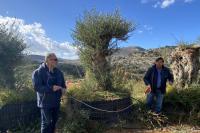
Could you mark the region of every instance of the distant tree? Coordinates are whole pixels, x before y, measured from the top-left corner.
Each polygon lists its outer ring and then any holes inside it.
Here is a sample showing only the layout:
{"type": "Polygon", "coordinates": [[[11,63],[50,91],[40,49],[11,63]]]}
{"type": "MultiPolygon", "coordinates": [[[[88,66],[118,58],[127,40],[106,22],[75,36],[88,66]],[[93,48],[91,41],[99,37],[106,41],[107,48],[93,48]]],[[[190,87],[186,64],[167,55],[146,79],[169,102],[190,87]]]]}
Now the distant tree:
{"type": "Polygon", "coordinates": [[[108,90],[112,89],[111,74],[109,56],[111,56],[117,49],[119,40],[120,41],[125,41],[129,38],[129,33],[133,31],[135,29],[135,25],[128,21],[123,18],[122,17],[118,11],[116,11],[113,13],[103,14],[105,13],[100,13],[95,10],[91,10],[84,13],[84,16],[80,19],[76,21],[76,26],[74,31],[72,35],[75,41],[74,45],[77,46],[80,52],[80,58],[83,65],[86,69],[86,71],[92,72],[94,76],[95,80],[96,78],[98,88],[102,88],[103,89],[108,90]]]}
{"type": "MultiPolygon", "coordinates": [[[[24,53],[22,53],[26,46],[26,45],[22,39],[23,38],[20,38],[19,34],[15,32],[12,28],[6,28],[6,25],[8,24],[0,24],[0,86],[8,88],[15,88],[15,85],[14,70],[18,64],[19,65],[22,60],[23,54],[24,53]]],[[[13,24],[14,26],[14,23],[13,24]]]]}

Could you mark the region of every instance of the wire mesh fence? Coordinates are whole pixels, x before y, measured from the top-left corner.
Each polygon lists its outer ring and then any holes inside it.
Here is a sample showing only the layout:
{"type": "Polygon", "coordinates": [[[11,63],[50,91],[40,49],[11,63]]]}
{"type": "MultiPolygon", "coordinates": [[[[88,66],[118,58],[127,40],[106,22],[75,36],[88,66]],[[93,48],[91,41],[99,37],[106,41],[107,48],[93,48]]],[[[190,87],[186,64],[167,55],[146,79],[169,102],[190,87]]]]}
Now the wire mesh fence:
{"type": "Polygon", "coordinates": [[[8,130],[6,129],[11,129],[23,126],[30,123],[30,122],[35,120],[36,119],[40,116],[39,109],[37,107],[36,101],[28,101],[30,102],[26,102],[14,104],[8,104],[4,106],[0,109],[0,131],[2,132],[8,130]]]}
{"type": "MultiPolygon", "coordinates": [[[[72,111],[82,110],[86,110],[89,114],[89,119],[94,120],[108,122],[112,122],[116,121],[120,118],[124,118],[129,117],[133,110],[132,101],[133,100],[129,97],[121,99],[112,100],[108,101],[96,101],[90,102],[84,101],[80,102],[68,97],[69,103],[71,107],[72,111]],[[102,110],[97,110],[97,109],[101,109],[102,110]],[[88,105],[90,106],[85,106],[88,105]],[[103,110],[105,111],[100,111],[103,110]]],[[[14,104],[8,104],[4,106],[0,109],[0,133],[5,131],[9,129],[21,128],[22,127],[28,125],[32,122],[36,120],[40,117],[40,111],[38,107],[37,106],[37,102],[35,101],[28,101],[30,102],[26,102],[14,104]]]]}

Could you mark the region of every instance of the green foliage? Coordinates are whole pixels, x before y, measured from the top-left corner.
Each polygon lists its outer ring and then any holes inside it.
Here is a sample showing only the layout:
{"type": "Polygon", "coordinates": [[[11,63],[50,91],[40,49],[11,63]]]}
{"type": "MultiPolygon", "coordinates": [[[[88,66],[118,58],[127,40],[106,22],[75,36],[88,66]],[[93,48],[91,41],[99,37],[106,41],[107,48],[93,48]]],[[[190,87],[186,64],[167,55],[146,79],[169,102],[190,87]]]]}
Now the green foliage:
{"type": "Polygon", "coordinates": [[[16,90],[26,90],[27,88],[31,89],[33,88],[32,83],[32,72],[39,66],[36,64],[29,64],[23,63],[23,65],[21,65],[15,68],[14,73],[15,71],[14,75],[16,80],[15,84],[16,90]]]}
{"type": "Polygon", "coordinates": [[[138,94],[139,95],[144,94],[145,87],[146,87],[143,80],[130,80],[126,81],[124,85],[126,89],[127,88],[131,89],[131,92],[135,94],[134,98],[135,96],[136,98],[138,94]]]}
{"type": "Polygon", "coordinates": [[[25,123],[21,124],[23,123],[18,123],[18,124],[17,128],[12,129],[7,131],[9,133],[39,133],[40,131],[40,120],[39,119],[35,119],[37,120],[32,121],[29,123],[25,123]]]}
{"type": "Polygon", "coordinates": [[[164,110],[165,110],[167,114],[169,111],[174,113],[168,115],[170,116],[172,121],[174,120],[176,122],[180,122],[184,123],[184,122],[192,124],[200,125],[200,89],[200,85],[198,84],[194,84],[190,86],[189,87],[189,88],[182,90],[179,91],[175,89],[170,93],[166,95],[164,103],[164,110]]]}
{"type": "Polygon", "coordinates": [[[86,126],[89,120],[89,118],[87,112],[81,111],[76,111],[73,115],[73,117],[71,117],[67,120],[64,128],[64,132],[67,133],[87,133],[87,131],[86,126]]]}
{"type": "Polygon", "coordinates": [[[116,50],[118,45],[118,41],[124,41],[128,39],[129,35],[130,32],[134,30],[134,28],[135,28],[131,22],[129,22],[122,18],[118,11],[108,14],[99,13],[95,10],[91,10],[93,11],[85,12],[85,13],[83,17],[76,22],[76,26],[74,31],[73,33],[73,37],[75,42],[74,45],[79,48],[80,54],[80,58],[82,63],[86,69],[86,71],[90,71],[94,73],[94,76],[97,82],[97,85],[99,88],[108,90],[112,89],[111,75],[110,72],[111,71],[109,59],[108,57],[113,54],[116,50]]]}
{"type": "Polygon", "coordinates": [[[61,132],[66,133],[102,133],[104,129],[102,125],[101,124],[90,121],[89,118],[88,113],[86,111],[80,110],[82,111],[75,111],[72,116],[67,116],[69,117],[65,120],[63,129],[62,129],[63,131],[61,132]]]}
{"type": "Polygon", "coordinates": [[[137,99],[143,102],[144,102],[145,98],[144,89],[145,91],[145,86],[142,80],[127,80],[125,81],[121,83],[120,84],[120,80],[119,82],[115,82],[117,83],[115,84],[119,86],[125,90],[127,90],[131,96],[132,97],[137,99]]]}
{"type": "Polygon", "coordinates": [[[19,35],[14,32],[16,31],[9,30],[3,25],[1,23],[0,28],[0,66],[0,86],[5,87],[11,88],[15,88],[14,84],[15,84],[14,72],[14,68],[21,63],[23,56],[23,55],[22,51],[25,49],[26,45],[19,35]]]}
{"type": "Polygon", "coordinates": [[[73,87],[68,90],[69,93],[75,97],[81,100],[87,101],[91,101],[108,100],[120,99],[122,98],[127,97],[129,96],[129,92],[128,94],[127,92],[123,90],[117,89],[113,91],[101,90],[95,89],[97,90],[92,89],[96,87],[95,82],[94,82],[91,80],[83,80],[80,85],[80,87],[73,87]]]}
{"type": "Polygon", "coordinates": [[[30,89],[26,88],[28,89],[22,91],[18,90],[19,91],[15,90],[5,89],[0,89],[0,107],[2,107],[4,105],[13,103],[17,103],[25,101],[29,101],[37,99],[36,98],[36,96],[34,90],[30,89]]]}

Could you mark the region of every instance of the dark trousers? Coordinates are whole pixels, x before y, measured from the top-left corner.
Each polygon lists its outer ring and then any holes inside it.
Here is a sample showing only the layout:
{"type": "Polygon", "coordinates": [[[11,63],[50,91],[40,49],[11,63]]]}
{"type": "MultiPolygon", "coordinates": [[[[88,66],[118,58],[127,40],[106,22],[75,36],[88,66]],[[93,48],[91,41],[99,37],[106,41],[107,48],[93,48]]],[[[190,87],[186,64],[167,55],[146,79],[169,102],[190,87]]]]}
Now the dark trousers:
{"type": "Polygon", "coordinates": [[[55,131],[56,125],[57,119],[58,121],[59,108],[57,107],[55,108],[41,108],[41,133],[54,133],[55,131]]]}
{"type": "Polygon", "coordinates": [[[155,111],[156,113],[160,113],[162,108],[163,99],[164,97],[164,93],[163,95],[159,89],[158,88],[155,93],[151,92],[148,94],[147,95],[147,105],[148,109],[155,111]],[[154,102],[154,98],[156,98],[155,101],[155,106],[154,107],[156,108],[152,109],[152,107],[154,102]]]}

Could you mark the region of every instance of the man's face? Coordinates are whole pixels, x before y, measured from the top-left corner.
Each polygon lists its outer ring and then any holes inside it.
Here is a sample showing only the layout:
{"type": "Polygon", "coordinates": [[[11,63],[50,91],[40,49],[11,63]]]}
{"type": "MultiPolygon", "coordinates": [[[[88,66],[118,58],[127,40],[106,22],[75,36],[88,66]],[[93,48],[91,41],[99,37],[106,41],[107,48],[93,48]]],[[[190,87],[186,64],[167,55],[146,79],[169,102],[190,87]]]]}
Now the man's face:
{"type": "Polygon", "coordinates": [[[47,64],[48,64],[53,67],[56,67],[58,60],[56,56],[54,55],[53,55],[48,59],[47,64]]]}
{"type": "Polygon", "coordinates": [[[155,62],[157,68],[162,68],[162,67],[164,64],[165,63],[161,60],[157,61],[156,60],[156,64],[155,62]]]}

